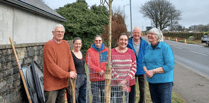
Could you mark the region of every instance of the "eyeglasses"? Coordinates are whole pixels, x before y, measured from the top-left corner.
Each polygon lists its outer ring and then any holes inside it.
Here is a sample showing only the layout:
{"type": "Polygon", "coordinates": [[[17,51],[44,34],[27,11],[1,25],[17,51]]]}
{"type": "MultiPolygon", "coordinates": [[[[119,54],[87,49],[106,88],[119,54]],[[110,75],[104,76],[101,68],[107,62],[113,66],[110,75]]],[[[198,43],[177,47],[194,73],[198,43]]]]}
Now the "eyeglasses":
{"type": "Polygon", "coordinates": [[[140,34],[140,32],[133,32],[133,34],[140,34]]]}
{"type": "Polygon", "coordinates": [[[62,33],[62,34],[66,32],[64,31],[54,31],[57,33],[62,33]]]}
{"type": "Polygon", "coordinates": [[[95,40],[95,42],[102,42],[102,40],[95,40]]]}

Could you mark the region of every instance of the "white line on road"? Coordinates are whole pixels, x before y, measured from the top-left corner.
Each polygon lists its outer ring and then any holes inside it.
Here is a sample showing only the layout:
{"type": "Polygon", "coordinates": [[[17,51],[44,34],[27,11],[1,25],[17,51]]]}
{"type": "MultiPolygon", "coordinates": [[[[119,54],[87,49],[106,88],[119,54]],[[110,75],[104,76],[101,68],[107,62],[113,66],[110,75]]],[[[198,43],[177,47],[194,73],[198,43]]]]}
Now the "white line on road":
{"type": "Polygon", "coordinates": [[[207,56],[209,55],[198,52],[190,50],[190,52],[196,53],[202,55],[207,56]]]}
{"type": "Polygon", "coordinates": [[[199,45],[192,44],[188,44],[186,45],[190,45],[198,47],[203,47],[205,46],[199,45]]]}
{"type": "Polygon", "coordinates": [[[184,49],[176,46],[172,46],[179,49],[184,49]]]}

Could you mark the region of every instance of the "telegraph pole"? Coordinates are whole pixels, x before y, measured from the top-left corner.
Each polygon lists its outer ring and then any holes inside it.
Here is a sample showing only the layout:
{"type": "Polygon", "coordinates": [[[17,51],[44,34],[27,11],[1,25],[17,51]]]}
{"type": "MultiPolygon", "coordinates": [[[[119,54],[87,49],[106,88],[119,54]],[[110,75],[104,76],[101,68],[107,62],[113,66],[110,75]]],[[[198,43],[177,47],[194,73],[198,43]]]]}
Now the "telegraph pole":
{"type": "Polygon", "coordinates": [[[131,31],[130,29],[131,32],[129,36],[131,36],[132,32],[132,13],[131,4],[131,0],[130,1],[130,23],[131,31]]]}

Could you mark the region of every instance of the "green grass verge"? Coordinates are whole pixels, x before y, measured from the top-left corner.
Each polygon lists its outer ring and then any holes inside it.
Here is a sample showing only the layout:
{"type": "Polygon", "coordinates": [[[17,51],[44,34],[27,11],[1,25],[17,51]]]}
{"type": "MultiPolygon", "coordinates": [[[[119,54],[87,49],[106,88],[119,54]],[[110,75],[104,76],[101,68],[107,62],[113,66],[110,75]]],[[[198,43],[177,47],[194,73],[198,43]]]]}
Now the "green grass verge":
{"type": "MultiPolygon", "coordinates": [[[[198,42],[195,41],[187,40],[188,45],[189,44],[194,44],[198,42]]],[[[178,40],[178,42],[180,42],[184,43],[184,40],[178,40]]],[[[171,39],[171,41],[175,41],[175,39],[171,39]]]]}

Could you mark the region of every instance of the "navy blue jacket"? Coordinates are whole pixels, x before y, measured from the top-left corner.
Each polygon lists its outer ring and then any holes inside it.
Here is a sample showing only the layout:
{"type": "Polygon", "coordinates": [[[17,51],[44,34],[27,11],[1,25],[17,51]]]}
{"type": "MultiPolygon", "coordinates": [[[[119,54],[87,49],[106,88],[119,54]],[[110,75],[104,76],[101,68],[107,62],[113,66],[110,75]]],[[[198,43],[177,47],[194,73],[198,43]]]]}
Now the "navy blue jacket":
{"type": "MultiPolygon", "coordinates": [[[[137,57],[136,55],[137,69],[135,76],[136,75],[141,75],[145,74],[145,73],[142,66],[143,56],[144,58],[146,48],[148,45],[148,43],[144,40],[141,38],[140,39],[140,45],[139,56],[137,57]]],[[[133,38],[132,36],[130,39],[129,37],[129,41],[127,47],[131,49],[135,52],[135,56],[136,54],[136,52],[133,45],[133,40],[132,42],[133,38]]]]}

